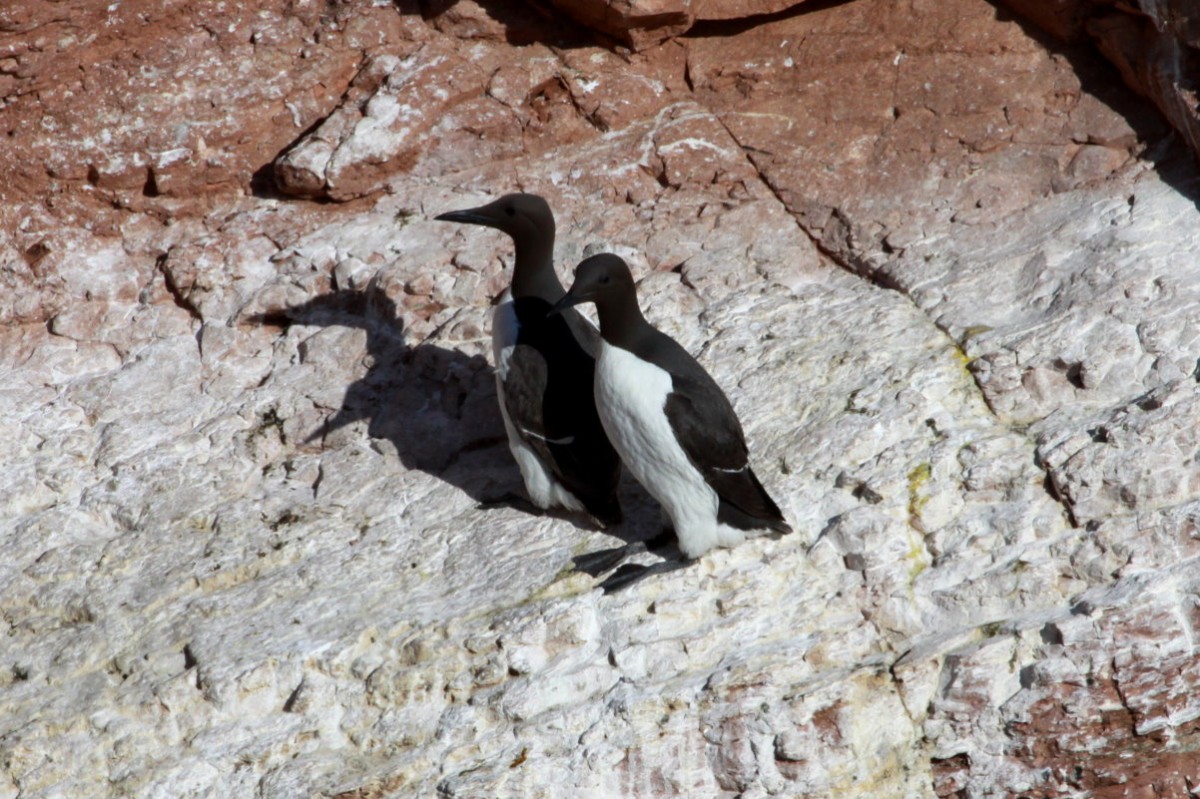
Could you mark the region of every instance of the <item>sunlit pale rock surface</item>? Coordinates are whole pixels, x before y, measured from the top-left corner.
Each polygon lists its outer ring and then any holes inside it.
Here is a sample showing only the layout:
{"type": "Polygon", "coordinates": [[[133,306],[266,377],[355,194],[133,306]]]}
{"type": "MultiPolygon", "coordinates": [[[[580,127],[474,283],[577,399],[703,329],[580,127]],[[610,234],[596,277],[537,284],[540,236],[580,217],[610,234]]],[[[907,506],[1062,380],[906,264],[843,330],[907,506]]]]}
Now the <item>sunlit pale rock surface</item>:
{"type": "Polygon", "coordinates": [[[1085,48],[1053,52],[982,0],[920,4],[867,0],[700,28],[635,53],[611,50],[566,15],[500,3],[325,5],[244,0],[217,22],[202,3],[116,3],[27,3],[0,10],[0,197],[0,799],[91,796],[192,797],[1046,797],[1184,796],[1197,785],[1198,659],[1200,240],[1197,169],[1153,109],[1118,90],[1118,74],[1085,48]],[[631,261],[647,316],[692,351],[728,392],[744,423],[757,470],[797,532],[709,554],[699,564],[607,597],[569,567],[571,556],[658,532],[659,511],[634,483],[622,487],[627,522],[613,538],[576,519],[480,505],[521,487],[499,420],[490,365],[490,305],[506,285],[512,246],[499,234],[430,220],[515,189],[542,193],[556,209],[562,278],[585,253],[612,249],[631,261]]]}

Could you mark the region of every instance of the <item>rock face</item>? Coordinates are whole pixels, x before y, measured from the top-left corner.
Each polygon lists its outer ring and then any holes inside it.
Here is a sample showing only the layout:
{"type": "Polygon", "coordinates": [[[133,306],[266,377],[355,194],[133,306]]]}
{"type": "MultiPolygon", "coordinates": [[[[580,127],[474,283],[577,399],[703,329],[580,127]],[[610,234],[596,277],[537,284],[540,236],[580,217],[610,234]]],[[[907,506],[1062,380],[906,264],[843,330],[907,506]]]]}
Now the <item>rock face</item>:
{"type": "Polygon", "coordinates": [[[1139,0],[1129,3],[1119,3],[1108,0],[1056,0],[1048,3],[1035,0],[1003,0],[1006,4],[1061,40],[1076,41],[1089,38],[1117,65],[1125,82],[1140,94],[1150,98],[1195,152],[1200,153],[1200,109],[1197,104],[1198,74],[1200,70],[1200,7],[1188,0],[1139,0]]]}
{"type": "MultiPolygon", "coordinates": [[[[4,202],[0,209],[0,543],[0,797],[562,797],[1096,797],[1185,796],[1197,789],[1200,478],[1198,420],[1200,181],[1189,154],[1086,46],[1053,53],[982,0],[924,3],[865,0],[719,26],[625,54],[568,19],[524,4],[325,4],[263,0],[232,3],[217,25],[205,4],[25,2],[0,11],[4,202]],[[514,189],[543,193],[557,212],[562,277],[588,252],[615,250],[633,265],[646,315],[695,353],[727,392],[743,420],[759,474],[797,533],[749,543],[610,597],[568,568],[571,556],[615,543],[579,519],[481,505],[521,486],[498,415],[490,363],[490,306],[506,285],[510,246],[500,234],[430,220],[514,189]]],[[[622,486],[626,540],[658,532],[658,509],[635,484],[622,486]]]]}
{"type": "Polygon", "coordinates": [[[226,3],[219,23],[194,2],[135,0],[113,4],[36,1],[6,4],[0,11],[0,96],[4,97],[4,197],[10,199],[84,190],[117,202],[133,202],[138,195],[183,197],[248,185],[254,172],[336,103],[363,52],[402,35],[404,19],[388,8],[322,10],[318,3],[263,3],[245,0],[226,3]]]}
{"type": "Polygon", "coordinates": [[[554,6],[585,25],[613,37],[638,50],[654,45],[690,30],[697,22],[762,17],[799,5],[804,0],[551,0],[554,6]]]}

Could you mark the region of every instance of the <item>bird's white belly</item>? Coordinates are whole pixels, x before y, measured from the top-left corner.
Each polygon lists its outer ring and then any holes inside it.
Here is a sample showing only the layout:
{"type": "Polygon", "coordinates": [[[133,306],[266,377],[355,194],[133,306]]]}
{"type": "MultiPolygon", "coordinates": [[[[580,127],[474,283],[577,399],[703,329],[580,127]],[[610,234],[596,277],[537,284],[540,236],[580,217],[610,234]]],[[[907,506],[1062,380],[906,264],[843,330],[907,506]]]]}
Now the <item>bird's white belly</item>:
{"type": "Polygon", "coordinates": [[[599,416],[609,438],[630,472],[661,504],[671,519],[683,554],[692,559],[717,546],[733,546],[745,540],[744,532],[717,522],[718,497],[678,444],[665,412],[665,402],[673,387],[670,373],[602,340],[596,366],[595,395],[599,416]]]}
{"type": "Polygon", "coordinates": [[[559,483],[535,451],[527,444],[518,428],[508,414],[505,396],[505,381],[508,377],[512,353],[516,345],[519,331],[519,325],[510,292],[506,290],[493,312],[493,353],[495,366],[498,400],[511,451],[518,465],[530,500],[538,507],[544,509],[559,506],[578,511],[584,510],[583,504],[568,490],[559,483]]]}
{"type": "Polygon", "coordinates": [[[510,291],[506,290],[503,294],[499,303],[494,309],[492,315],[492,332],[494,361],[496,373],[500,381],[506,379],[513,349],[517,341],[519,330],[519,325],[510,291]]]}

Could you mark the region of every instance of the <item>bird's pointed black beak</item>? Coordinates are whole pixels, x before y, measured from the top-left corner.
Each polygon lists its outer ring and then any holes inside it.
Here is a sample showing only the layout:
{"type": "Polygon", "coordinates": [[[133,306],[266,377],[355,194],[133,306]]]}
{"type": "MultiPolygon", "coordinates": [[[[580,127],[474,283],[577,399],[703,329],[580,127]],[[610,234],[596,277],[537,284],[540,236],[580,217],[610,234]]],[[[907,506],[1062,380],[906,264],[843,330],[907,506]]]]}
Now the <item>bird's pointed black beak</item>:
{"type": "Polygon", "coordinates": [[[465,210],[451,211],[437,215],[434,219],[440,221],[447,221],[470,224],[485,225],[490,225],[492,220],[480,213],[478,209],[463,209],[465,210]]]}
{"type": "Polygon", "coordinates": [[[564,296],[547,312],[547,316],[552,316],[560,314],[564,311],[569,308],[587,301],[585,298],[574,295],[571,291],[564,296]]]}

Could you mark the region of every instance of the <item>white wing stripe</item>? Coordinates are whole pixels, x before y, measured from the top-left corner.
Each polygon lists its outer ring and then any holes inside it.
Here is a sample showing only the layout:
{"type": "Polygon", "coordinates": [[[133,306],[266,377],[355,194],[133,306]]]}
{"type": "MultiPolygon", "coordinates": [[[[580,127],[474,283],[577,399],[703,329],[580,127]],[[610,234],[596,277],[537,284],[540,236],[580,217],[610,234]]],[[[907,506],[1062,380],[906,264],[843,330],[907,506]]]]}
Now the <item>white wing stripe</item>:
{"type": "Polygon", "coordinates": [[[562,445],[568,445],[574,442],[576,437],[572,436],[556,439],[552,439],[521,427],[521,432],[525,435],[551,444],[562,445]]]}

